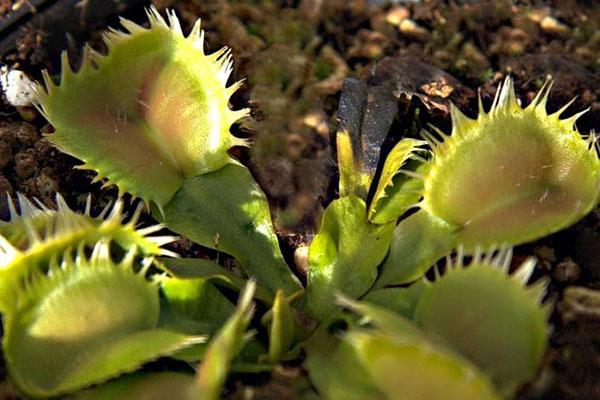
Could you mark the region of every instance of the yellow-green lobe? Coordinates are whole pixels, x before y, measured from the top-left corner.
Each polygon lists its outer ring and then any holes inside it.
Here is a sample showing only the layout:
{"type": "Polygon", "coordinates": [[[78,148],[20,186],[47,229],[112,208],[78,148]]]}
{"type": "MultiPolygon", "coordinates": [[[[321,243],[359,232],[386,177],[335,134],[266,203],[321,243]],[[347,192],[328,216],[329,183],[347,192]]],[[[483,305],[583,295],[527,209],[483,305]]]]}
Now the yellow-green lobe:
{"type": "Polygon", "coordinates": [[[428,133],[424,134],[431,145],[433,157],[418,171],[424,174],[422,199],[419,203],[421,210],[402,221],[396,228],[388,256],[385,261],[378,279],[377,287],[406,283],[419,277],[433,264],[457,246],[462,246],[469,251],[503,245],[511,246],[533,241],[566,228],[580,220],[598,204],[600,189],[600,162],[597,142],[593,132],[586,140],[575,127],[575,122],[585,111],[564,119],[559,118],[572,102],[551,115],[545,110],[551,84],[545,84],[527,108],[522,108],[516,98],[511,78],[507,78],[498,90],[491,109],[486,113],[479,98],[479,115],[477,119],[466,118],[455,106],[451,108],[453,128],[450,137],[433,127],[440,138],[428,133]]]}
{"type": "Polygon", "coordinates": [[[245,110],[233,111],[228,108],[228,99],[238,86],[225,87],[231,68],[230,56],[225,49],[209,55],[203,54],[203,36],[198,23],[188,37],[183,36],[178,20],[170,14],[168,25],[153,8],[149,10],[150,28],[146,29],[123,19],[122,24],[130,33],[111,31],[105,35],[109,55],[103,56],[86,49],[82,67],[77,73],[73,72],[64,56],[60,86],[55,86],[47,75],[45,80],[46,88],[38,88],[40,108],[57,131],[47,137],[60,149],[84,161],[82,168],[95,170],[100,178],[108,178],[108,182],[116,184],[121,192],[127,192],[163,207],[187,178],[219,169],[231,160],[226,152],[230,147],[244,142],[228,133],[231,124],[247,114],[245,110]]]}
{"type": "Polygon", "coordinates": [[[511,80],[507,80],[500,90],[496,102],[488,114],[481,108],[478,120],[470,120],[457,110],[453,110],[453,134],[436,148],[429,173],[425,180],[424,209],[460,230],[460,242],[468,248],[498,244],[520,244],[562,229],[577,221],[590,211],[597,202],[600,185],[600,163],[594,147],[582,137],[574,127],[574,121],[578,116],[561,120],[559,112],[550,115],[546,114],[546,96],[542,92],[529,107],[523,109],[517,104],[511,80]]]}

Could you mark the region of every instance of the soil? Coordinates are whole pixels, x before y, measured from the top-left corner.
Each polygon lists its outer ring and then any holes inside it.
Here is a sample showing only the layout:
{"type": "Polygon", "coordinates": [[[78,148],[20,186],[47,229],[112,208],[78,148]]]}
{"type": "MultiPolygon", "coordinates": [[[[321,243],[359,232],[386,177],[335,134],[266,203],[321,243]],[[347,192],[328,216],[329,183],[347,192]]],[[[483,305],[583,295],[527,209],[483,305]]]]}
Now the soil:
{"type": "MultiPolygon", "coordinates": [[[[388,135],[383,148],[387,148],[402,137],[414,135],[429,123],[450,131],[449,102],[453,102],[469,115],[476,115],[476,93],[479,87],[487,105],[505,74],[513,75],[518,96],[527,104],[548,76],[555,81],[548,108],[553,111],[577,95],[567,114],[591,107],[577,124],[584,135],[600,124],[600,6],[591,1],[566,0],[531,3],[524,1],[473,1],[292,0],[156,0],[151,3],[161,10],[174,7],[186,30],[201,16],[209,52],[228,44],[233,50],[235,66],[234,81],[246,76],[247,82],[232,100],[234,108],[251,105],[253,120],[235,128],[236,134],[253,139],[251,150],[235,149],[235,154],[248,165],[269,197],[277,230],[288,257],[292,261],[294,249],[309,241],[324,207],[336,196],[337,176],[333,138],[339,99],[350,88],[343,85],[345,77],[355,77],[368,83],[368,102],[359,112],[370,114],[378,134],[388,135]]],[[[546,300],[555,305],[551,321],[553,329],[550,345],[537,377],[519,391],[517,399],[600,399],[600,215],[597,210],[576,225],[564,231],[516,249],[516,260],[535,254],[539,260],[535,278],[546,276],[551,280],[546,300]]],[[[91,184],[92,173],[73,169],[78,161],[52,148],[42,137],[53,130],[32,107],[15,108],[5,103],[0,106],[0,194],[21,192],[53,207],[55,192],[62,193],[72,207],[82,209],[88,192],[99,209],[117,194],[114,189],[100,190],[101,184],[91,184]]],[[[100,31],[107,26],[116,26],[116,12],[100,20],[84,19],[76,35],[61,35],[62,45],[55,45],[56,33],[27,22],[18,29],[15,44],[1,55],[2,62],[38,80],[43,67],[58,75],[58,52],[67,49],[74,63],[85,40],[102,49],[100,31]]],[[[299,399],[295,383],[305,376],[298,365],[289,365],[259,379],[241,376],[230,384],[228,398],[240,399],[253,392],[254,399],[299,399]]],[[[175,245],[183,255],[211,255],[183,239],[175,245]]],[[[121,7],[118,12],[143,24],[143,9],[138,3],[134,8],[121,7]]],[[[7,19],[18,1],[0,1],[0,15],[7,19]]],[[[7,218],[6,198],[0,196],[0,218],[7,218]]],[[[88,1],[81,1],[81,13],[85,13],[88,1]]]]}

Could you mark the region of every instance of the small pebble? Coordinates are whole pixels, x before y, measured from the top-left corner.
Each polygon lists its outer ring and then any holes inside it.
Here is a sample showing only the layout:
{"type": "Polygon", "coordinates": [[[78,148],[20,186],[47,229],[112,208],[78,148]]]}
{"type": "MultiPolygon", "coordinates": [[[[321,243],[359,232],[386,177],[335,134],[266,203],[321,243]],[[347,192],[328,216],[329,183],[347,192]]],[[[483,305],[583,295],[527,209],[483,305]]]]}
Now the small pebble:
{"type": "Polygon", "coordinates": [[[564,24],[560,22],[552,16],[545,16],[540,22],[540,28],[546,33],[561,37],[569,35],[569,27],[564,24]]]}
{"type": "Polygon", "coordinates": [[[301,272],[305,276],[307,276],[309,271],[308,253],[309,245],[302,245],[297,247],[294,253],[294,261],[297,268],[299,272],[301,272]]]}
{"type": "Polygon", "coordinates": [[[468,64],[473,64],[488,67],[489,63],[487,58],[482,52],[472,41],[467,41],[463,46],[461,51],[462,55],[468,64]]]}
{"type": "Polygon", "coordinates": [[[423,40],[427,38],[429,34],[428,30],[423,27],[419,25],[414,21],[410,19],[405,19],[400,23],[399,28],[400,32],[407,36],[417,39],[423,40]]]}
{"type": "Polygon", "coordinates": [[[6,100],[10,105],[17,107],[28,106],[32,104],[35,98],[35,85],[24,72],[14,69],[10,69],[6,66],[3,66],[0,70],[0,84],[6,100]]]}
{"type": "Polygon", "coordinates": [[[401,22],[408,18],[411,14],[407,8],[401,6],[397,6],[389,10],[386,15],[386,21],[391,24],[395,26],[400,26],[401,22]]]}
{"type": "Polygon", "coordinates": [[[323,113],[319,112],[312,112],[305,115],[303,119],[303,123],[307,126],[315,130],[318,134],[323,135],[329,135],[329,130],[327,118],[323,113]]]}
{"type": "Polygon", "coordinates": [[[556,280],[562,283],[572,283],[576,282],[579,278],[581,273],[581,269],[578,264],[568,257],[564,259],[564,260],[557,264],[553,272],[553,275],[556,280]]]}
{"type": "Polygon", "coordinates": [[[548,261],[552,263],[556,262],[557,260],[554,250],[554,249],[548,246],[539,246],[534,249],[534,252],[536,256],[542,260],[544,260],[548,261]]]}

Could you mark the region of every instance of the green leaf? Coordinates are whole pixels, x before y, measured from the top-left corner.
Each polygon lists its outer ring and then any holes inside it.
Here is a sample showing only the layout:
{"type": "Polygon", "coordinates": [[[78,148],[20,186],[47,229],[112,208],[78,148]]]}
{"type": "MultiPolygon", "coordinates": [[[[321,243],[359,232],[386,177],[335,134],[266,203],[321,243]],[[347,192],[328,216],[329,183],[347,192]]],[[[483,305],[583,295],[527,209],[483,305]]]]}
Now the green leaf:
{"type": "Polygon", "coordinates": [[[117,266],[109,260],[107,244],[101,242],[95,249],[91,259],[87,261],[81,249],[76,261],[66,258],[61,265],[51,265],[48,275],[34,274],[28,283],[18,292],[17,307],[5,315],[5,332],[3,346],[10,376],[23,392],[35,397],[46,397],[66,393],[108,380],[121,374],[133,371],[145,363],[160,357],[172,354],[188,346],[202,342],[205,338],[156,329],[159,313],[159,300],[157,286],[147,282],[143,275],[133,272],[130,256],[117,266]]]}
{"type": "MultiPolygon", "coordinates": [[[[247,279],[237,275],[213,261],[207,259],[189,258],[171,258],[161,257],[159,260],[159,267],[167,272],[172,276],[177,278],[184,279],[204,278],[210,280],[215,284],[237,291],[241,291],[247,283],[247,279]]],[[[273,300],[272,294],[266,289],[257,285],[254,298],[267,304],[272,304],[273,300]]]]}
{"type": "Polygon", "coordinates": [[[366,219],[366,206],[364,201],[355,196],[348,196],[333,201],[324,212],[320,229],[309,248],[309,268],[307,292],[307,306],[310,313],[318,319],[324,319],[331,316],[336,307],[334,303],[335,294],[341,293],[349,297],[356,298],[362,295],[371,287],[377,276],[377,268],[385,256],[388,250],[394,224],[376,225],[368,223],[366,219]]]}
{"type": "Polygon", "coordinates": [[[408,319],[387,308],[364,301],[357,301],[343,297],[339,297],[338,302],[339,304],[348,308],[363,317],[359,322],[364,325],[366,323],[372,324],[380,330],[393,334],[412,335],[419,337],[424,336],[417,326],[408,319]]]}
{"type": "Polygon", "coordinates": [[[340,197],[354,195],[366,201],[370,183],[372,178],[369,173],[364,171],[359,160],[356,156],[352,141],[347,131],[338,131],[336,134],[337,154],[339,174],[340,174],[339,187],[340,197]]]}
{"type": "Polygon", "coordinates": [[[296,335],[296,323],[292,308],[282,291],[277,291],[271,312],[269,326],[269,339],[268,362],[274,364],[281,360],[284,355],[290,350],[296,335]]]}
{"type": "Polygon", "coordinates": [[[423,184],[422,180],[411,176],[412,170],[402,174],[402,169],[414,156],[414,155],[426,142],[410,138],[406,138],[398,142],[387,156],[372,200],[369,206],[368,217],[371,222],[378,223],[382,223],[395,222],[410,206],[414,206],[418,201],[422,194],[422,188],[423,184]]]}
{"type": "Polygon", "coordinates": [[[386,308],[406,318],[413,319],[414,311],[425,288],[425,284],[420,280],[408,287],[396,287],[373,290],[366,294],[362,300],[386,308]]]}
{"type": "Polygon", "coordinates": [[[413,323],[389,310],[364,302],[359,302],[348,299],[341,299],[341,303],[361,315],[363,323],[368,323],[373,329],[352,329],[342,336],[341,341],[329,333],[326,326],[320,328],[306,344],[307,359],[305,366],[314,385],[325,398],[333,400],[357,399],[399,399],[424,400],[436,399],[477,400],[500,400],[491,383],[474,365],[451,350],[437,338],[430,337],[413,323]]]}
{"type": "Polygon", "coordinates": [[[304,365],[312,382],[320,393],[328,400],[384,400],[385,398],[379,390],[368,372],[363,366],[356,354],[348,343],[343,342],[325,330],[320,328],[305,346],[307,357],[304,365]]]}
{"type": "Polygon", "coordinates": [[[68,400],[125,400],[129,399],[162,400],[168,399],[179,400],[195,400],[194,391],[194,375],[176,372],[159,372],[157,373],[140,373],[124,377],[104,384],[97,387],[79,392],[67,397],[68,400]]]}
{"type": "Polygon", "coordinates": [[[160,312],[159,327],[193,335],[202,334],[211,334],[221,327],[235,308],[229,300],[206,279],[189,279],[167,278],[160,281],[162,298],[160,312]]]}
{"type": "Polygon", "coordinates": [[[169,228],[205,246],[225,252],[234,256],[248,275],[257,279],[258,283],[269,289],[273,294],[280,288],[288,295],[301,289],[301,285],[286,264],[281,252],[271,221],[269,206],[264,194],[246,167],[235,164],[229,164],[219,170],[187,179],[181,188],[164,208],[164,220],[169,228]]]}
{"type": "Polygon", "coordinates": [[[361,364],[386,399],[404,398],[414,400],[444,399],[449,400],[500,400],[490,381],[465,359],[445,349],[412,335],[390,335],[378,332],[360,331],[352,331],[345,336],[345,341],[350,344],[361,364]]]}
{"type": "Polygon", "coordinates": [[[130,33],[111,30],[104,35],[109,55],[102,56],[86,48],[82,66],[77,73],[71,71],[65,51],[63,55],[61,83],[57,87],[45,73],[45,88],[39,87],[37,92],[41,111],[57,131],[47,138],[61,150],[85,161],[81,168],[97,171],[99,179],[106,177],[119,188],[120,193],[126,192],[162,206],[167,203],[186,178],[218,169],[232,160],[227,152],[230,147],[245,143],[230,134],[229,130],[233,122],[247,115],[247,110],[233,111],[228,108],[229,97],[240,85],[225,87],[231,70],[231,56],[226,48],[206,56],[203,49],[204,37],[198,21],[188,37],[184,37],[179,22],[174,14],[170,14],[167,23],[153,7],[147,11],[150,24],[149,30],[123,19],[121,23],[130,33]]]}
{"type": "Polygon", "coordinates": [[[241,350],[249,336],[245,333],[253,313],[252,300],[255,289],[255,283],[250,281],[240,296],[236,310],[230,317],[225,324],[210,341],[207,351],[197,373],[196,383],[197,385],[197,398],[201,400],[216,400],[220,398],[221,390],[226,380],[231,363],[241,350]]]}
{"type": "MultiPolygon", "coordinates": [[[[191,279],[165,278],[160,281],[161,287],[161,295],[160,318],[158,324],[159,328],[190,335],[211,335],[221,327],[235,308],[229,300],[207,280],[201,278],[191,279]]],[[[202,343],[195,346],[189,347],[178,353],[173,357],[189,361],[197,361],[202,358],[206,348],[206,344],[202,343]]]]}
{"type": "Polygon", "coordinates": [[[375,286],[380,288],[390,285],[404,284],[420,278],[433,264],[457,246],[458,236],[456,227],[449,225],[444,221],[432,216],[423,210],[421,210],[401,221],[395,228],[388,256],[382,265],[380,275],[375,286]]]}
{"type": "Polygon", "coordinates": [[[85,362],[77,363],[78,370],[71,373],[57,389],[57,391],[63,392],[71,391],[76,388],[88,386],[92,383],[98,383],[123,373],[137,370],[145,363],[152,361],[164,356],[168,356],[184,349],[189,346],[205,342],[206,336],[198,336],[194,337],[171,331],[158,329],[154,329],[131,334],[102,348],[98,347],[95,351],[87,354],[85,362]]]}

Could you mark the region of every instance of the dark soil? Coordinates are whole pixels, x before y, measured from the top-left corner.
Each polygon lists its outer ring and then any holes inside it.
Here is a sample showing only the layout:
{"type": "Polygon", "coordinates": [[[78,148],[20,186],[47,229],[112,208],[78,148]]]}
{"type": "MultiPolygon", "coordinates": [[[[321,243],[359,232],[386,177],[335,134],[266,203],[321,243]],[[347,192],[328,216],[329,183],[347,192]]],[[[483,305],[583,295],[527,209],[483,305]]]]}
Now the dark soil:
{"type": "MultiPolygon", "coordinates": [[[[518,96],[527,104],[548,75],[555,81],[548,109],[555,110],[575,96],[579,97],[566,113],[592,108],[577,124],[583,134],[600,125],[600,6],[591,1],[551,1],[533,4],[525,1],[446,2],[442,1],[312,0],[292,1],[154,0],[158,9],[174,8],[187,29],[198,17],[202,17],[209,52],[226,45],[232,47],[235,60],[235,80],[246,76],[247,82],[233,100],[235,108],[250,104],[253,120],[237,128],[237,134],[252,138],[252,150],[236,150],[236,154],[249,165],[270,200],[278,232],[290,259],[295,248],[309,240],[325,205],[334,198],[337,181],[333,137],[336,127],[336,112],[344,78],[351,76],[367,80],[374,90],[368,107],[378,112],[375,122],[391,130],[386,146],[408,135],[414,135],[429,122],[449,132],[449,101],[455,102],[468,116],[476,113],[476,92],[479,87],[487,105],[503,77],[508,73],[514,77],[518,96]]],[[[596,211],[572,228],[515,250],[518,259],[534,254],[540,259],[536,276],[549,276],[551,281],[546,301],[557,304],[551,320],[553,332],[547,354],[537,377],[520,391],[518,399],[600,399],[600,215],[596,211]]],[[[63,194],[71,206],[82,208],[86,196],[90,192],[99,208],[117,193],[91,183],[92,173],[71,169],[78,161],[50,147],[42,135],[52,130],[32,108],[16,109],[4,103],[0,108],[0,193],[25,193],[52,207],[55,191],[63,194]]],[[[75,35],[61,33],[62,46],[53,45],[56,34],[29,24],[22,27],[14,46],[3,54],[1,61],[39,80],[42,67],[58,74],[58,52],[67,48],[75,61],[81,44],[88,40],[101,49],[99,32],[106,26],[116,26],[116,14],[101,20],[86,20],[75,35]]],[[[272,376],[258,381],[241,378],[231,384],[230,399],[241,399],[250,390],[256,399],[299,399],[294,383],[304,373],[296,366],[277,369],[272,376]]],[[[177,244],[178,251],[196,256],[210,254],[184,240],[177,244]]],[[[123,6],[120,12],[142,24],[145,20],[141,6],[129,10],[123,6]]],[[[5,15],[16,2],[0,1],[0,15],[5,15]]],[[[0,197],[0,217],[6,217],[6,198],[0,197]]]]}

